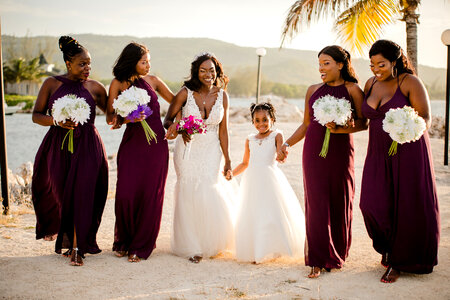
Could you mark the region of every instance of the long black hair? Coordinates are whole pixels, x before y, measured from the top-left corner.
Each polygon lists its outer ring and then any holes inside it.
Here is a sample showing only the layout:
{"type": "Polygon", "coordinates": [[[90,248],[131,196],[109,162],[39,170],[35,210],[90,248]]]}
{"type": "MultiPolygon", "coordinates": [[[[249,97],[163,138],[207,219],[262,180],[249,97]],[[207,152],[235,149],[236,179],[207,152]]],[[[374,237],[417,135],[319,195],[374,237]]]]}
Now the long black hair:
{"type": "Polygon", "coordinates": [[[276,118],[275,113],[276,111],[274,107],[271,103],[267,102],[263,103],[255,104],[253,102],[250,107],[250,109],[252,122],[253,124],[254,113],[257,111],[267,111],[269,115],[273,122],[276,122],[276,118]]]}
{"type": "Polygon", "coordinates": [[[341,76],[345,81],[351,82],[358,83],[358,80],[355,72],[351,64],[351,56],[349,52],[343,48],[337,45],[331,45],[333,46],[328,46],[324,48],[319,52],[318,57],[322,54],[330,55],[334,60],[339,63],[343,63],[343,68],[340,70],[341,76]]]}
{"type": "Polygon", "coordinates": [[[147,47],[141,44],[135,43],[136,42],[131,42],[124,48],[115,63],[113,67],[113,74],[115,78],[121,82],[128,81],[134,76],[137,75],[136,67],[137,63],[141,60],[142,56],[150,52],[147,47]]]}
{"type": "Polygon", "coordinates": [[[73,38],[69,36],[61,36],[59,39],[59,47],[60,49],[63,53],[63,58],[65,62],[69,61],[70,62],[72,61],[73,57],[83,52],[87,51],[87,49],[81,45],[78,41],[73,38]]]}
{"type": "Polygon", "coordinates": [[[226,90],[227,85],[229,81],[228,77],[224,73],[222,65],[218,60],[212,53],[205,52],[196,56],[191,64],[190,76],[188,80],[184,81],[184,86],[193,91],[197,91],[201,88],[202,84],[199,79],[198,76],[200,66],[204,61],[211,60],[215,67],[216,73],[216,77],[213,85],[226,90]]]}
{"type": "Polygon", "coordinates": [[[377,40],[371,47],[369,51],[369,58],[375,55],[380,54],[392,63],[395,62],[394,69],[397,76],[403,73],[415,74],[414,68],[400,46],[394,42],[389,40],[377,40]]]}

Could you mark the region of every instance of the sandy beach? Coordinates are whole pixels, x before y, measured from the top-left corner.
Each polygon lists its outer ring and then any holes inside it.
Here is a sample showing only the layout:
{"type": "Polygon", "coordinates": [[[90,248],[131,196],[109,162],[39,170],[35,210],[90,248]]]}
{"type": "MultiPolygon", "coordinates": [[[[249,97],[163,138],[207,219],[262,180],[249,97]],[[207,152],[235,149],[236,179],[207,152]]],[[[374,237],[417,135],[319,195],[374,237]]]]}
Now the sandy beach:
{"type": "MultiPolygon", "coordinates": [[[[110,191],[98,236],[98,243],[103,252],[97,255],[87,255],[84,267],[71,267],[68,259],[54,253],[54,242],[35,241],[35,217],[32,209],[11,205],[11,216],[0,219],[0,298],[5,299],[229,299],[237,298],[246,299],[385,299],[391,297],[402,299],[450,299],[450,239],[450,168],[443,165],[444,140],[431,138],[441,218],[441,237],[439,251],[439,263],[432,274],[425,275],[403,274],[395,284],[384,284],[379,281],[384,269],[380,264],[380,255],[374,251],[366,231],[359,207],[360,186],[368,136],[367,132],[354,134],[355,152],[356,192],[353,215],[353,240],[349,257],[341,270],[324,273],[317,279],[308,279],[309,268],[304,266],[304,262],[283,258],[258,265],[236,262],[230,254],[204,260],[199,264],[192,264],[186,259],[172,255],[170,248],[170,234],[173,211],[173,190],[176,178],[171,157],[161,228],[155,251],[148,259],[139,263],[130,263],[124,258],[116,258],[112,252],[114,221],[114,195],[116,176],[115,164],[110,166],[110,191]]],[[[291,149],[290,158],[281,166],[304,208],[301,157],[303,141],[291,149]]],[[[233,166],[239,163],[243,154],[245,137],[254,130],[250,123],[230,124],[231,152],[233,166]]],[[[300,123],[284,123],[275,126],[289,136],[300,123]]]]}

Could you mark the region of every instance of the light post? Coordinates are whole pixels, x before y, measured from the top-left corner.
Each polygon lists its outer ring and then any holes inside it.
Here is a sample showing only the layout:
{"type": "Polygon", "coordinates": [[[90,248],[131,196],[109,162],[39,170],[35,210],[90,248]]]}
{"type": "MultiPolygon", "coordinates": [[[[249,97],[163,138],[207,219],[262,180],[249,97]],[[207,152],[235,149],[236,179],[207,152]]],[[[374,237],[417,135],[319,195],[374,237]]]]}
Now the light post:
{"type": "Polygon", "coordinates": [[[257,78],[257,82],[256,99],[256,103],[257,105],[259,101],[260,91],[260,86],[261,68],[261,58],[266,55],[266,49],[264,48],[259,48],[255,50],[258,57],[258,65],[257,78]]]}
{"type": "Polygon", "coordinates": [[[442,33],[441,38],[443,44],[447,46],[447,70],[446,93],[446,100],[445,98],[446,103],[445,118],[444,151],[444,165],[448,165],[448,160],[449,126],[449,113],[450,91],[450,29],[447,29],[442,33]]]}

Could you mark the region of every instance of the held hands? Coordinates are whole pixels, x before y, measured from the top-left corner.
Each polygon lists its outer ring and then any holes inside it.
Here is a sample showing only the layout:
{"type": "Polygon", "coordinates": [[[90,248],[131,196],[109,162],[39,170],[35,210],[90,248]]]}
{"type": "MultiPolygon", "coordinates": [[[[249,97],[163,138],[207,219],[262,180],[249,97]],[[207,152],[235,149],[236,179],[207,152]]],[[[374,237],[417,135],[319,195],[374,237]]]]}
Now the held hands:
{"type": "Polygon", "coordinates": [[[233,177],[232,169],[231,168],[231,164],[230,162],[226,162],[224,167],[223,174],[226,180],[230,181],[233,177]]]}
{"type": "Polygon", "coordinates": [[[287,146],[283,144],[280,149],[277,153],[277,155],[276,160],[280,163],[284,163],[286,161],[289,151],[287,146]]]}

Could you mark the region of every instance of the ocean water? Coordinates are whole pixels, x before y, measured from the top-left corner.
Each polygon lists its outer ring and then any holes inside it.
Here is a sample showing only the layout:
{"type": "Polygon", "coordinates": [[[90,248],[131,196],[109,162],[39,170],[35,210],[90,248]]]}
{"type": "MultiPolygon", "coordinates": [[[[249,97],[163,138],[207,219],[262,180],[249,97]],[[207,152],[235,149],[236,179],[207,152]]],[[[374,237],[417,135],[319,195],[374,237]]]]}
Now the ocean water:
{"type": "MultiPolygon", "coordinates": [[[[16,114],[5,117],[6,123],[8,166],[13,171],[23,163],[29,161],[33,162],[37,151],[43,139],[49,128],[38,125],[32,122],[31,114],[16,114]]],[[[124,128],[112,131],[107,123],[104,114],[96,117],[95,124],[103,140],[106,149],[107,155],[111,155],[116,154],[123,134],[124,128]]],[[[444,116],[445,108],[445,100],[433,100],[431,103],[432,116],[444,116]]],[[[240,107],[249,107],[255,99],[237,98],[231,98],[231,106],[240,107]]],[[[304,99],[288,99],[288,101],[303,110],[304,106],[304,99]]]]}

